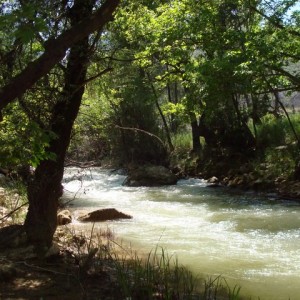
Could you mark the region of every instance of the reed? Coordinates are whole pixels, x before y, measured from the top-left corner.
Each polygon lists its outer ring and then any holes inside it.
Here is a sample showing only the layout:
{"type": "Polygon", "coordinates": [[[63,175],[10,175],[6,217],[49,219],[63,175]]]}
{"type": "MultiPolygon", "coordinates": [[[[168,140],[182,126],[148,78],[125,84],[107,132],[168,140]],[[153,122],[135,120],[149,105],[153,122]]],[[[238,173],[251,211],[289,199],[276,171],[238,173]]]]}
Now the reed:
{"type": "Polygon", "coordinates": [[[126,258],[115,255],[113,257],[119,289],[119,295],[120,299],[135,300],[139,299],[152,300],[160,299],[169,300],[216,300],[220,299],[236,300],[240,299],[240,286],[235,286],[232,290],[226,281],[220,276],[214,279],[210,278],[208,280],[204,280],[194,274],[185,267],[180,265],[176,256],[169,255],[164,248],[157,246],[142,260],[135,252],[127,253],[126,258]]]}

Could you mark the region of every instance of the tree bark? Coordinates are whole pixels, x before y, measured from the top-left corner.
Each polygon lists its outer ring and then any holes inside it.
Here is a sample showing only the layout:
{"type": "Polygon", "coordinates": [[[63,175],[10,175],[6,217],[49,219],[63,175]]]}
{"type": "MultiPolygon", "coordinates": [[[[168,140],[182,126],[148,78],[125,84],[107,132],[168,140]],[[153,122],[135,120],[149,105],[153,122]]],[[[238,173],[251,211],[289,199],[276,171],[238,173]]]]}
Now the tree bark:
{"type": "Polygon", "coordinates": [[[96,30],[101,30],[112,18],[113,13],[121,0],[108,0],[93,14],[91,13],[76,23],[69,29],[65,31],[55,39],[50,39],[44,44],[45,49],[44,53],[39,58],[32,62],[20,73],[10,80],[8,84],[0,89],[0,115],[3,108],[15,99],[20,96],[35,84],[38,80],[49,72],[65,55],[67,50],[96,30]]]}
{"type": "MultiPolygon", "coordinates": [[[[45,160],[40,163],[35,172],[35,177],[28,187],[28,192],[29,208],[25,222],[25,228],[29,241],[36,246],[37,251],[43,253],[51,246],[53,237],[57,226],[57,216],[58,200],[62,193],[61,181],[63,176],[65,155],[69,145],[72,127],[78,113],[84,91],[84,84],[86,77],[89,55],[89,48],[88,35],[85,38],[73,45],[70,51],[65,78],[65,83],[62,98],[58,100],[53,110],[52,116],[51,131],[57,136],[51,142],[48,150],[56,155],[56,160],[45,160]]],[[[73,25],[85,17],[92,13],[93,3],[96,1],[76,0],[70,11],[70,18],[73,25]]]]}
{"type": "Polygon", "coordinates": [[[198,153],[201,151],[202,147],[200,141],[200,131],[196,116],[194,113],[190,113],[190,122],[192,130],[192,150],[194,153],[198,153]]]}
{"type": "Polygon", "coordinates": [[[172,152],[174,149],[174,145],[173,147],[170,131],[167,122],[167,121],[163,113],[159,104],[158,97],[157,93],[156,92],[155,88],[152,82],[151,81],[150,75],[151,74],[147,73],[147,76],[153,92],[153,94],[155,98],[155,104],[158,110],[162,120],[164,127],[164,128],[166,135],[167,140],[169,149],[172,152]]]}

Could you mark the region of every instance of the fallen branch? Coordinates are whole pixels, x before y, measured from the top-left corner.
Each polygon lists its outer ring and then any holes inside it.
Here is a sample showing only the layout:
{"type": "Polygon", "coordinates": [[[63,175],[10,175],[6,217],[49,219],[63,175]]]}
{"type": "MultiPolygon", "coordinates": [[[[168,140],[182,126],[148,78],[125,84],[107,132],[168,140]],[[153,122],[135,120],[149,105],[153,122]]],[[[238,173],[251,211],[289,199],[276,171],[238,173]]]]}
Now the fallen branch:
{"type": "Polygon", "coordinates": [[[165,148],[165,144],[162,140],[161,138],[160,138],[156,135],[144,130],[137,128],[126,127],[122,127],[118,125],[115,125],[115,127],[123,130],[128,130],[136,132],[140,132],[155,138],[156,139],[161,143],[164,148],[165,148]]]}
{"type": "Polygon", "coordinates": [[[67,167],[77,167],[83,169],[94,167],[99,167],[101,163],[92,161],[86,162],[80,162],[69,159],[67,160],[66,161],[66,162],[64,166],[67,167]]]}
{"type": "Polygon", "coordinates": [[[13,210],[11,211],[7,214],[1,218],[0,217],[0,221],[1,221],[8,218],[9,217],[17,211],[23,207],[27,205],[28,205],[29,202],[27,202],[19,206],[13,210]]]}

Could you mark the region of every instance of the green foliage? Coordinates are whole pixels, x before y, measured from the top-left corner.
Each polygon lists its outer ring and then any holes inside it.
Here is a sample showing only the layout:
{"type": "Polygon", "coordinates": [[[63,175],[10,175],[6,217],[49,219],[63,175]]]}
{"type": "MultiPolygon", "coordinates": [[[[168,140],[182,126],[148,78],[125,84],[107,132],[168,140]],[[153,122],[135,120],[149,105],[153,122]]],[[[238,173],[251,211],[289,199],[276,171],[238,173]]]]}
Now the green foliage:
{"type": "Polygon", "coordinates": [[[163,112],[166,117],[175,118],[177,122],[180,122],[180,124],[184,124],[188,123],[189,119],[187,114],[187,110],[185,105],[182,103],[178,103],[166,102],[168,103],[164,103],[161,108],[163,112]]]}
{"type": "MultiPolygon", "coordinates": [[[[205,114],[207,126],[215,140],[215,144],[223,146],[235,146],[238,150],[252,145],[246,122],[251,118],[257,127],[257,144],[263,147],[292,143],[294,139],[284,123],[273,124],[263,118],[272,104],[276,90],[295,90],[299,84],[299,77],[289,67],[300,60],[300,45],[298,21],[299,13],[294,1],[257,1],[225,0],[209,1],[187,0],[157,1],[140,0],[122,2],[115,16],[114,22],[109,25],[99,41],[95,39],[95,55],[89,67],[90,78],[108,66],[114,68],[114,74],[103,77],[88,85],[85,102],[73,131],[73,140],[69,151],[75,154],[92,148],[90,159],[113,153],[128,160],[154,160],[160,156],[165,156],[163,146],[147,132],[165,141],[168,126],[172,134],[186,127],[192,115],[200,116],[205,114]],[[159,106],[168,123],[164,123],[158,112],[159,106]],[[257,125],[263,117],[262,125],[257,125]],[[243,145],[242,140],[250,140],[243,145]]],[[[43,39],[57,36],[69,24],[65,16],[66,5],[47,1],[32,1],[28,3],[16,1],[4,1],[0,9],[0,77],[1,83],[6,82],[43,51],[43,39]]],[[[44,150],[52,137],[46,130],[51,127],[51,109],[61,95],[66,59],[24,96],[25,109],[32,122],[28,121],[23,135],[18,132],[20,137],[25,137],[29,132],[36,136],[22,155],[16,154],[23,150],[22,143],[13,143],[17,129],[15,125],[3,125],[11,135],[2,133],[2,139],[6,141],[4,157],[16,156],[13,165],[25,160],[37,165],[40,160],[48,155],[44,150]],[[42,133],[31,124],[42,124],[47,133],[42,133]]],[[[187,149],[188,142],[181,142],[186,145],[177,147],[187,149]]],[[[175,144],[179,143],[175,136],[175,144]]]]}
{"type": "Polygon", "coordinates": [[[45,20],[41,16],[37,16],[36,11],[37,8],[35,4],[29,3],[24,4],[18,9],[14,11],[10,14],[6,16],[1,18],[0,23],[1,25],[1,19],[3,23],[9,22],[17,24],[14,34],[16,38],[21,40],[25,44],[30,42],[34,38],[36,34],[47,30],[45,20]]]}
{"type": "Polygon", "coordinates": [[[192,139],[191,132],[187,131],[183,131],[178,133],[173,136],[173,142],[175,150],[175,152],[184,154],[185,152],[186,154],[190,152],[192,148],[192,139]]]}
{"type": "Polygon", "coordinates": [[[153,93],[141,69],[137,67],[128,65],[129,66],[119,66],[118,72],[104,76],[100,80],[89,85],[85,94],[83,104],[80,110],[78,118],[73,129],[73,134],[71,146],[69,150],[73,158],[89,160],[97,160],[109,155],[117,159],[121,162],[162,161],[165,159],[165,152],[164,145],[159,141],[160,131],[158,127],[157,116],[153,93]]]}
{"type": "MultiPolygon", "coordinates": [[[[262,119],[262,123],[257,126],[257,141],[260,148],[269,147],[274,147],[284,145],[290,145],[296,142],[295,137],[288,121],[286,117],[277,118],[270,114],[266,114],[262,119]]],[[[299,137],[300,134],[300,114],[294,114],[290,115],[291,121],[299,137]]]]}
{"type": "Polygon", "coordinates": [[[155,110],[154,96],[147,82],[142,70],[133,68],[135,69],[131,69],[131,73],[124,82],[124,79],[121,79],[121,84],[117,90],[115,96],[119,102],[118,106],[114,108],[114,114],[112,117],[114,125],[117,125],[117,136],[118,142],[114,143],[115,149],[119,154],[123,153],[127,156],[127,160],[132,161],[150,161],[154,162],[157,160],[163,162],[165,154],[164,153],[164,146],[159,143],[157,139],[153,138],[150,134],[159,136],[160,132],[157,121],[157,113],[155,110]]]}
{"type": "Polygon", "coordinates": [[[45,132],[39,128],[37,124],[29,120],[25,114],[20,109],[16,104],[8,108],[2,122],[0,124],[0,138],[1,142],[0,155],[0,165],[3,167],[15,167],[25,165],[37,166],[42,159],[55,159],[52,153],[47,152],[47,148],[51,139],[55,138],[51,132],[45,132]]]}
{"type": "Polygon", "coordinates": [[[111,148],[111,138],[109,132],[113,131],[113,124],[111,123],[110,116],[112,112],[108,99],[101,93],[107,83],[102,77],[102,81],[97,81],[92,84],[88,85],[85,93],[83,97],[82,104],[79,113],[72,130],[71,142],[69,147],[68,154],[69,157],[75,160],[82,161],[97,161],[109,155],[111,148]]]}
{"type": "MultiPolygon", "coordinates": [[[[274,179],[279,177],[282,178],[288,178],[292,176],[296,166],[297,160],[299,157],[299,149],[294,134],[286,117],[277,118],[270,114],[268,114],[262,118],[262,123],[257,126],[257,139],[259,154],[257,161],[252,163],[262,178],[266,176],[274,179]],[[262,172],[260,169],[262,163],[265,167],[262,172]]],[[[298,136],[300,133],[300,114],[293,114],[289,116],[298,136]]]]}
{"type": "Polygon", "coordinates": [[[293,147],[281,148],[271,148],[271,147],[266,149],[265,154],[265,158],[264,160],[266,164],[267,168],[267,173],[274,178],[289,178],[293,173],[295,169],[295,150],[293,147]]]}

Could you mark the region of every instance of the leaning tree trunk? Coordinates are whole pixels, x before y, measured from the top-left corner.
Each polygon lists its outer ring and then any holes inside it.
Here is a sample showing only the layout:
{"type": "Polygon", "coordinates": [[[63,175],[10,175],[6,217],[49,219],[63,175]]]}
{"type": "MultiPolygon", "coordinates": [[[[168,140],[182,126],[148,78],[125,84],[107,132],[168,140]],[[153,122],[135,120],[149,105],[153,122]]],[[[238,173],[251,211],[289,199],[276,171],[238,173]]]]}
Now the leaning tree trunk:
{"type": "MultiPolygon", "coordinates": [[[[25,227],[28,238],[31,243],[35,245],[38,251],[43,251],[47,249],[51,246],[53,237],[57,226],[57,218],[58,200],[62,193],[61,181],[63,176],[65,155],[69,145],[72,127],[78,113],[84,90],[84,84],[86,77],[89,47],[88,37],[73,45],[70,51],[65,76],[65,84],[62,98],[58,100],[53,110],[51,127],[51,131],[57,136],[52,140],[48,150],[56,155],[55,160],[48,160],[42,161],[35,171],[35,176],[28,188],[29,209],[25,221],[25,227]]],[[[70,18],[72,25],[92,13],[93,1],[77,0],[70,11],[70,18]]]]}

